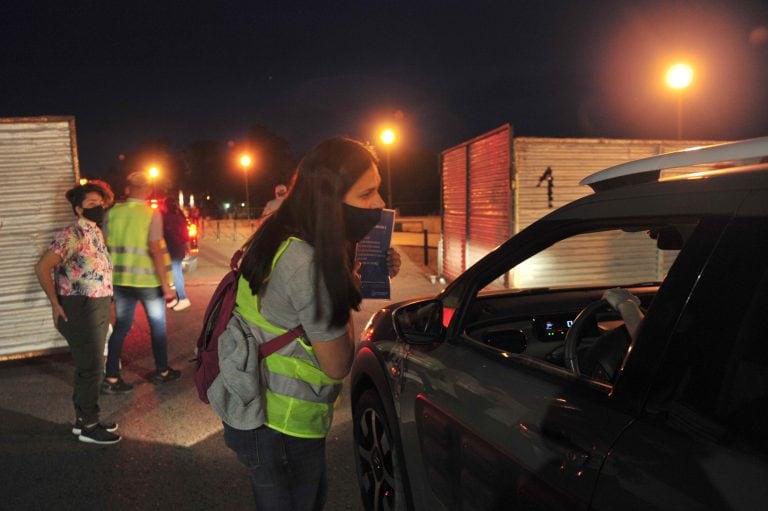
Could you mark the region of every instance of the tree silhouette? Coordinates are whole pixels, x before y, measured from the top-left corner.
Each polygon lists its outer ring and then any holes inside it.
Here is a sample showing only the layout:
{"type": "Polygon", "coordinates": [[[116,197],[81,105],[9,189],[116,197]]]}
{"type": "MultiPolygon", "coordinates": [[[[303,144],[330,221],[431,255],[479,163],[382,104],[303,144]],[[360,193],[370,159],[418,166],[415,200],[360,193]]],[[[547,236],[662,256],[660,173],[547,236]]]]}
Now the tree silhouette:
{"type": "Polygon", "coordinates": [[[274,187],[279,184],[288,184],[296,166],[296,161],[292,154],[289,142],[281,136],[273,132],[263,125],[258,124],[248,131],[244,144],[254,156],[254,170],[252,174],[253,178],[249,182],[252,206],[258,211],[266,202],[274,197],[274,187]]]}

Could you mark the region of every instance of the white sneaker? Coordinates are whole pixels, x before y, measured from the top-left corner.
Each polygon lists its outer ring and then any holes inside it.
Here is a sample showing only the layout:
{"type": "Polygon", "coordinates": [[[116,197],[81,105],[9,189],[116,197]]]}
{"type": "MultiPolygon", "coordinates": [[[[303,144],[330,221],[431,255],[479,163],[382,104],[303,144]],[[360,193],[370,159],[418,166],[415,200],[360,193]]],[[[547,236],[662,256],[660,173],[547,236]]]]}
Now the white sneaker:
{"type": "Polygon", "coordinates": [[[178,298],[173,298],[173,299],[167,302],[166,304],[167,308],[171,309],[175,307],[179,302],[178,298]]]}
{"type": "Polygon", "coordinates": [[[178,301],[176,305],[172,307],[172,310],[176,311],[180,311],[188,308],[192,305],[191,304],[190,300],[185,298],[178,301]]]}

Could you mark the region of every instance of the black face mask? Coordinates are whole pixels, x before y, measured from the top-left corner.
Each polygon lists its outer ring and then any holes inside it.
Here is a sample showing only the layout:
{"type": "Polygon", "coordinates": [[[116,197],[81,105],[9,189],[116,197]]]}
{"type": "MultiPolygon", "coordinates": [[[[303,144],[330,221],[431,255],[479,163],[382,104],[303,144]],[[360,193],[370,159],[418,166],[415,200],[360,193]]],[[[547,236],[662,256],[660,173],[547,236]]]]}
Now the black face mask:
{"type": "Polygon", "coordinates": [[[356,243],[363,239],[379,221],[381,217],[382,209],[359,208],[343,203],[343,215],[346,228],[346,238],[351,242],[356,243]]]}
{"type": "Polygon", "coordinates": [[[103,206],[96,206],[91,208],[84,208],[82,215],[86,219],[95,222],[98,226],[102,225],[105,210],[103,206]]]}

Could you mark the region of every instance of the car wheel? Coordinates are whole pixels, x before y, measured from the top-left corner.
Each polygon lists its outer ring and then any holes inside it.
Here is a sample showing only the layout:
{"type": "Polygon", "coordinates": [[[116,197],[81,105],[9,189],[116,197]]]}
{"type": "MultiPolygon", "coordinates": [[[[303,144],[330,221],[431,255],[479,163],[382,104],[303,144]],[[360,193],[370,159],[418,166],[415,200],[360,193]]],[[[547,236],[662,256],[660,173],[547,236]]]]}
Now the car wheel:
{"type": "Polygon", "coordinates": [[[365,509],[371,511],[387,510],[402,511],[407,509],[401,469],[402,461],[381,401],[376,391],[371,389],[364,392],[356,403],[354,409],[354,446],[357,474],[363,502],[365,509]]]}

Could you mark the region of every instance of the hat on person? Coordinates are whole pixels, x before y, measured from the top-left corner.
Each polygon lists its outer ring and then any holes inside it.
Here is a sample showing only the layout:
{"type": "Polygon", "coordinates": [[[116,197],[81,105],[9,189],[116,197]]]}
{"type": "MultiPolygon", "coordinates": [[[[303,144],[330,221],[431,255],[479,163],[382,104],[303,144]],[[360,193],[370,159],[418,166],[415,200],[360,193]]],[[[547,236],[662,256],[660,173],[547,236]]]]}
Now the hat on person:
{"type": "Polygon", "coordinates": [[[138,188],[143,188],[149,186],[149,181],[148,176],[143,172],[137,171],[133,172],[127,176],[127,181],[128,185],[138,188]]]}
{"type": "Polygon", "coordinates": [[[279,197],[286,194],[287,192],[287,188],[284,184],[280,184],[275,187],[275,194],[278,198],[279,197]]]}

